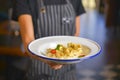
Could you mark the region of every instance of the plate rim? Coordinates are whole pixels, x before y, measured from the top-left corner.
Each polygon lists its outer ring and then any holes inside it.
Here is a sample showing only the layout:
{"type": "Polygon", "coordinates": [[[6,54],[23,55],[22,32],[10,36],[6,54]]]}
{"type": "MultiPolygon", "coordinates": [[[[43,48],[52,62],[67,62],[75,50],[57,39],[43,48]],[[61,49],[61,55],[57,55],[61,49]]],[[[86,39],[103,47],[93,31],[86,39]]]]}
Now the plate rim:
{"type": "Polygon", "coordinates": [[[47,36],[49,37],[44,37],[36,39],[32,41],[28,44],[27,49],[32,55],[45,59],[52,61],[63,62],[68,62],[73,61],[71,62],[77,61],[81,60],[79,61],[89,59],[94,57],[100,54],[102,50],[102,48],[97,42],[90,39],[84,38],[84,37],[70,36],[47,36]],[[80,38],[93,42],[95,45],[96,43],[96,47],[97,45],[99,50],[98,51],[98,52],[90,56],[83,57],[79,58],[69,59],[64,59],[50,58],[38,55],[30,50],[29,48],[32,43],[39,40],[49,38],[54,38],[55,37],[75,37],[80,38]]]}

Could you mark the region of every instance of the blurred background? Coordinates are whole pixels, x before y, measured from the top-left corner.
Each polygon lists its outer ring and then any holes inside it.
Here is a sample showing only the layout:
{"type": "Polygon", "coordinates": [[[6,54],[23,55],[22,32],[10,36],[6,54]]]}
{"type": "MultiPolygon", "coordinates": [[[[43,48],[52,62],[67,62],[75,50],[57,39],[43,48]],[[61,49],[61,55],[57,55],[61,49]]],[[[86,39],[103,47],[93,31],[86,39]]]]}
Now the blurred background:
{"type": "MultiPolygon", "coordinates": [[[[120,0],[82,0],[82,2],[85,8],[86,12],[85,14],[81,15],[81,19],[80,23],[81,23],[80,27],[81,34],[80,32],[80,37],[88,38],[97,42],[101,45],[102,49],[101,54],[93,58],[77,64],[77,74],[78,80],[120,80],[120,4],[120,0]]],[[[26,71],[27,67],[29,63],[29,59],[23,54],[22,49],[21,37],[19,31],[19,23],[11,20],[12,8],[12,0],[0,0],[0,80],[22,80],[26,71]]]]}

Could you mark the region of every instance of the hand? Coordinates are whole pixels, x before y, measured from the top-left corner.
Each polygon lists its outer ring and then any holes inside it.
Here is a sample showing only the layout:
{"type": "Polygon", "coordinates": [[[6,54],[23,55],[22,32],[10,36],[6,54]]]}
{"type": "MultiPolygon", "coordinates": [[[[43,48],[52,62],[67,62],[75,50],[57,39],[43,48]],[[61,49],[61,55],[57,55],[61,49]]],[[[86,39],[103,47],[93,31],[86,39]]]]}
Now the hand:
{"type": "Polygon", "coordinates": [[[47,61],[47,63],[52,69],[56,70],[61,69],[63,65],[62,64],[58,64],[50,61],[47,61]]]}
{"type": "Polygon", "coordinates": [[[49,65],[52,69],[56,70],[61,69],[63,65],[62,64],[58,64],[54,62],[45,60],[45,59],[40,58],[36,56],[26,52],[25,54],[27,54],[27,56],[31,56],[29,57],[37,59],[49,65]]]}

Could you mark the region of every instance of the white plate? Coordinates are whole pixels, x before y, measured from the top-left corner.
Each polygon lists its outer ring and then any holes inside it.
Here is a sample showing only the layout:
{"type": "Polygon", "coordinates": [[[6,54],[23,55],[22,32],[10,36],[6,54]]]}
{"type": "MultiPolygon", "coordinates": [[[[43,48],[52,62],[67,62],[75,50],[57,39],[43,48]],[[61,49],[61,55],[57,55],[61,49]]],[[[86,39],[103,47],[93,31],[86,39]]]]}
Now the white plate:
{"type": "Polygon", "coordinates": [[[37,39],[33,41],[28,45],[28,49],[32,54],[44,59],[58,63],[65,64],[70,64],[77,63],[82,61],[96,56],[101,52],[101,48],[100,45],[96,42],[95,41],[80,37],[70,36],[49,36],[51,37],[46,37],[37,39]],[[51,48],[55,48],[57,44],[61,44],[66,45],[68,43],[71,42],[87,46],[88,47],[91,49],[90,53],[86,56],[81,58],[67,59],[63,59],[49,58],[46,56],[42,54],[45,53],[46,49],[51,48]]]}

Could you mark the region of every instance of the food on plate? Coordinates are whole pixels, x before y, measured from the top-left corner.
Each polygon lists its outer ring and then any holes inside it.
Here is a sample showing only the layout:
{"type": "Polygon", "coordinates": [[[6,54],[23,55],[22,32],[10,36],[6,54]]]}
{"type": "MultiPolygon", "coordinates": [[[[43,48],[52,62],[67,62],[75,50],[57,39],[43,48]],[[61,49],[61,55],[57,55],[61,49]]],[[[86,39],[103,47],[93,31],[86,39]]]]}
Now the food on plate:
{"type": "Polygon", "coordinates": [[[75,43],[70,42],[72,43],[67,43],[67,45],[66,46],[62,44],[59,44],[55,47],[57,48],[49,48],[46,50],[46,54],[45,54],[47,57],[61,59],[67,59],[78,58],[83,57],[89,54],[90,53],[90,49],[86,46],[75,43]]]}

